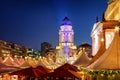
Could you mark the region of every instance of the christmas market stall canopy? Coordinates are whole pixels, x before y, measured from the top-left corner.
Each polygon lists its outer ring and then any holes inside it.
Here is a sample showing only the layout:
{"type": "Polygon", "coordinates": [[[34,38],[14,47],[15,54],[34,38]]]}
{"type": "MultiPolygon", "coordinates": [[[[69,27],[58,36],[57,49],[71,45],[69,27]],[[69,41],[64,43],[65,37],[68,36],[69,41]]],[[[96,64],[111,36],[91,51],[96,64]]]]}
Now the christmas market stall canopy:
{"type": "Polygon", "coordinates": [[[14,61],[17,65],[21,65],[21,64],[18,58],[16,57],[12,59],[14,60],[14,61]]]}
{"type": "Polygon", "coordinates": [[[22,57],[21,56],[19,60],[20,64],[23,64],[25,61],[26,60],[22,57]]]}
{"type": "Polygon", "coordinates": [[[69,71],[69,70],[64,69],[64,70],[55,71],[50,73],[48,73],[42,76],[45,77],[52,77],[65,78],[63,77],[68,78],[73,78],[71,79],[76,78],[81,79],[80,75],[78,76],[77,72],[76,74],[72,74],[74,73],[69,71]]]}
{"type": "Polygon", "coordinates": [[[40,66],[38,65],[43,66],[49,66],[50,65],[45,57],[40,57],[38,60],[37,66],[40,66]]]}
{"type": "Polygon", "coordinates": [[[1,56],[0,58],[0,62],[3,62],[3,60],[1,56]]]}
{"type": "Polygon", "coordinates": [[[61,66],[54,70],[55,71],[67,70],[71,70],[76,72],[80,70],[77,68],[77,67],[67,63],[65,63],[65,64],[61,66]]]}
{"type": "Polygon", "coordinates": [[[78,72],[80,70],[76,69],[78,68],[74,66],[67,63],[65,63],[65,64],[61,66],[54,70],[54,72],[48,73],[43,76],[46,77],[61,77],[74,78],[81,78],[77,76],[76,77],[77,73],[76,73],[76,75],[74,74],[68,70],[70,70],[76,72],[78,72]]]}
{"type": "Polygon", "coordinates": [[[13,75],[24,76],[29,77],[33,77],[37,78],[42,76],[44,74],[48,73],[47,69],[41,66],[34,68],[33,67],[27,68],[20,70],[16,71],[10,74],[13,75]]]}
{"type": "Polygon", "coordinates": [[[20,65],[16,63],[15,62],[14,60],[9,54],[5,59],[4,61],[3,59],[3,63],[8,66],[12,66],[16,67],[20,65]]]}
{"type": "Polygon", "coordinates": [[[73,63],[73,65],[80,66],[84,66],[85,67],[90,61],[90,60],[84,50],[83,52],[82,52],[78,55],[78,59],[73,63]]]}
{"type": "Polygon", "coordinates": [[[26,61],[25,60],[23,64],[18,67],[21,68],[28,68],[33,66],[31,65],[26,61]]]}
{"type": "Polygon", "coordinates": [[[8,66],[0,62],[0,74],[2,74],[14,71],[18,70],[18,68],[10,66],[8,66]]]}
{"type": "Polygon", "coordinates": [[[100,48],[97,53],[90,61],[87,66],[91,64],[99,58],[105,51],[106,50],[104,45],[106,44],[103,42],[100,47],[100,48]]]}
{"type": "Polygon", "coordinates": [[[49,73],[53,71],[52,70],[47,68],[44,66],[38,66],[35,68],[39,69],[45,73],[49,73]]]}
{"type": "Polygon", "coordinates": [[[29,57],[29,58],[25,60],[25,61],[31,65],[32,67],[36,67],[37,65],[37,60],[36,60],[33,58],[29,57]]]}

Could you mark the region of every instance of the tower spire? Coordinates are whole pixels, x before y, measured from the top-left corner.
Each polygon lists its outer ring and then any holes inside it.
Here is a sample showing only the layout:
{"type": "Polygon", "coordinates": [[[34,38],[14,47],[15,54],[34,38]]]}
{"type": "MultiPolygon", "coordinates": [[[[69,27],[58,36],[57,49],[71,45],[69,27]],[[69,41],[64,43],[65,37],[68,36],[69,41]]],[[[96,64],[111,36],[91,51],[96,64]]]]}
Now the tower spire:
{"type": "Polygon", "coordinates": [[[102,17],[102,21],[105,21],[105,16],[104,18],[105,14],[104,16],[105,13],[103,11],[102,17]]]}
{"type": "Polygon", "coordinates": [[[98,15],[96,18],[96,24],[98,21],[98,15]]]}
{"type": "Polygon", "coordinates": [[[71,25],[71,22],[68,17],[66,17],[62,20],[62,24],[60,25],[71,25]]]}

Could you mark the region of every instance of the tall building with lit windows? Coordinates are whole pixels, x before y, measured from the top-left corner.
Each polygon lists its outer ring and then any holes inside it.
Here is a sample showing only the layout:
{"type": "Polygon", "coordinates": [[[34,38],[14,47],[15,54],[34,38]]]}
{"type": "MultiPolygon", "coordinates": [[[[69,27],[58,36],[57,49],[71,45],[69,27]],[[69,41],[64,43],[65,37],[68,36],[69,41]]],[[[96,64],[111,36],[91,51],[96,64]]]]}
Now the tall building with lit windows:
{"type": "Polygon", "coordinates": [[[92,55],[95,56],[101,49],[102,48],[108,49],[114,37],[114,29],[116,26],[120,26],[120,0],[108,0],[108,6],[106,10],[104,15],[103,16],[102,20],[98,22],[95,23],[92,30],[91,34],[92,40],[92,55]]]}
{"type": "Polygon", "coordinates": [[[67,18],[69,17],[65,17],[62,21],[59,32],[59,42],[57,46],[56,47],[56,48],[59,52],[57,57],[61,57],[60,56],[64,57],[68,60],[70,56],[74,56],[72,55],[76,52],[74,52],[76,49],[76,45],[74,43],[74,30],[73,32],[71,21],[67,18]]]}

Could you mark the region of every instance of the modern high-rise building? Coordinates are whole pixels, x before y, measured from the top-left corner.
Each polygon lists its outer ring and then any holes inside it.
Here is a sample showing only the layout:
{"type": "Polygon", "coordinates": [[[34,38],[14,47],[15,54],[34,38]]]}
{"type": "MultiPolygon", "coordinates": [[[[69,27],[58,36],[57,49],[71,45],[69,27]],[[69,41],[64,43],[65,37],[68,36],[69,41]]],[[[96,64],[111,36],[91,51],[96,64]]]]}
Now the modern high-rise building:
{"type": "MultiPolygon", "coordinates": [[[[66,57],[67,60],[70,59],[68,58],[74,54],[74,50],[76,50],[76,45],[74,43],[74,30],[73,32],[71,21],[67,18],[69,17],[65,17],[62,21],[59,32],[59,42],[57,47],[56,45],[56,49],[59,51],[60,55],[59,53],[60,57],[62,54],[65,58],[66,57]]],[[[58,55],[57,57],[59,57],[58,55]]]]}
{"type": "Polygon", "coordinates": [[[96,22],[93,27],[91,34],[92,40],[92,55],[95,56],[100,49],[101,51],[101,47],[102,48],[108,49],[114,37],[115,30],[114,30],[116,26],[120,26],[120,0],[109,0],[108,2],[108,6],[104,15],[103,14],[103,18],[102,21],[96,22]]]}

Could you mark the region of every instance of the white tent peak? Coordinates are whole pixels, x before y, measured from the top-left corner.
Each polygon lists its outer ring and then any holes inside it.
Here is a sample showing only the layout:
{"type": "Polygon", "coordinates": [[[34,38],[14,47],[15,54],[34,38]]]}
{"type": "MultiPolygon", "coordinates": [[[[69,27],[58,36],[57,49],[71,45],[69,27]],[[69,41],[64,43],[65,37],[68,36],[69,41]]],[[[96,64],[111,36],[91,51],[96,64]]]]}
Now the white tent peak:
{"type": "Polygon", "coordinates": [[[5,65],[12,66],[18,66],[14,61],[14,60],[10,55],[8,56],[7,56],[3,62],[5,65]]]}
{"type": "Polygon", "coordinates": [[[90,61],[90,60],[86,53],[85,52],[81,52],[83,53],[79,54],[79,56],[77,60],[72,64],[74,65],[85,66],[86,68],[86,66],[90,61]]]}

